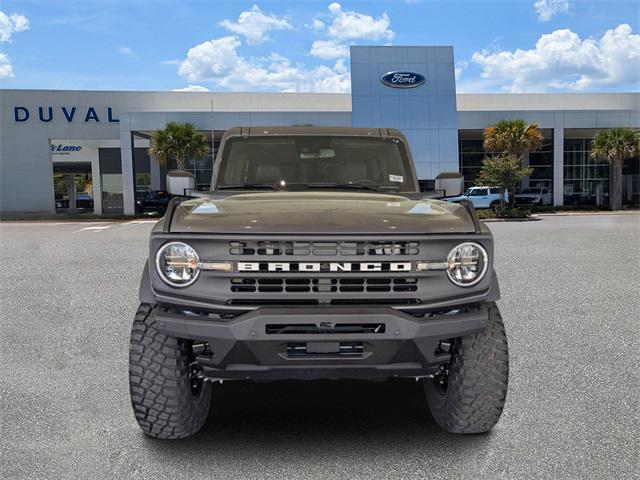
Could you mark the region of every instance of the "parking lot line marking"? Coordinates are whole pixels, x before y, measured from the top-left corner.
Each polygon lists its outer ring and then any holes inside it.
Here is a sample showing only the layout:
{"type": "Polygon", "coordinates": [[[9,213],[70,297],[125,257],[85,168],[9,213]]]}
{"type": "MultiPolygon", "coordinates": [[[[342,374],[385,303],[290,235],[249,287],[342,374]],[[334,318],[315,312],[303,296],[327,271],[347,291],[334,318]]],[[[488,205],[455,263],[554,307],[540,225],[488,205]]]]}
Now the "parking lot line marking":
{"type": "Polygon", "coordinates": [[[124,223],[124,225],[131,226],[144,224],[148,224],[157,223],[158,220],[135,220],[133,221],[132,221],[124,223]]]}
{"type": "Polygon", "coordinates": [[[84,231],[92,231],[96,232],[104,230],[109,228],[113,225],[109,224],[108,225],[100,226],[89,226],[73,232],[71,233],[78,233],[84,231]]]}
{"type": "Polygon", "coordinates": [[[21,227],[28,226],[57,226],[74,225],[78,225],[87,224],[87,221],[65,221],[61,222],[41,221],[0,221],[0,226],[17,226],[21,227]]]}

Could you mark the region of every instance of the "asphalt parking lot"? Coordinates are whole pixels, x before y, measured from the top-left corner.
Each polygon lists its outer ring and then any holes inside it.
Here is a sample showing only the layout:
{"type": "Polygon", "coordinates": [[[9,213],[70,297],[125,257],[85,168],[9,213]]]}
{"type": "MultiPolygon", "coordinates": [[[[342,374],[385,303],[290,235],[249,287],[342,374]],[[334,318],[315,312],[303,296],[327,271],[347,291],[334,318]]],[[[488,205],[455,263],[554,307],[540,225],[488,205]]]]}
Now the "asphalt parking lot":
{"type": "Polygon", "coordinates": [[[442,433],[430,417],[418,384],[410,380],[380,383],[346,382],[227,383],[215,386],[213,412],[204,430],[191,439],[171,442],[147,439],[137,427],[128,401],[127,362],[130,323],[137,306],[138,281],[145,258],[150,223],[0,223],[0,314],[1,318],[0,379],[0,457],[2,478],[238,478],[249,479],[284,478],[506,478],[636,478],[640,454],[640,348],[640,215],[547,217],[537,222],[489,224],[496,238],[496,265],[502,288],[501,308],[509,337],[511,356],[510,386],[504,416],[491,434],[461,437],[442,433]]]}

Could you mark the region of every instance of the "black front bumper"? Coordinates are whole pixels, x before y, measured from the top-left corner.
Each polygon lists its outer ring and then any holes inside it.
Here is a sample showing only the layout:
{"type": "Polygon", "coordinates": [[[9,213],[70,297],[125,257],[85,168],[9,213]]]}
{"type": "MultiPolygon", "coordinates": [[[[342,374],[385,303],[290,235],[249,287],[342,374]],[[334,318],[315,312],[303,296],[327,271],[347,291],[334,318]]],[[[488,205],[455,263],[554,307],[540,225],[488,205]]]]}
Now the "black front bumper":
{"type": "Polygon", "coordinates": [[[481,331],[487,325],[489,303],[478,307],[462,311],[455,310],[442,314],[434,314],[417,317],[389,307],[264,307],[228,320],[196,313],[171,309],[156,308],[153,313],[160,331],[171,336],[208,343],[208,349],[196,357],[204,376],[214,379],[296,379],[417,377],[430,375],[451,357],[441,342],[481,331]]]}

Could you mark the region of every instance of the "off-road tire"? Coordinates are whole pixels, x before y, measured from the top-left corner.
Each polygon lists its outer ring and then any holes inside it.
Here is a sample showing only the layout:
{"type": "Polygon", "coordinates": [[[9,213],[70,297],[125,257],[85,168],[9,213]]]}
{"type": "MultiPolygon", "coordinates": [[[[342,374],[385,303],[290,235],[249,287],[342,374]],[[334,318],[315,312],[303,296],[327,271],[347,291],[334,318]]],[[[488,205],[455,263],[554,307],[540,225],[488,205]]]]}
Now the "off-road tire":
{"type": "Polygon", "coordinates": [[[458,339],[452,344],[452,357],[448,367],[448,378],[437,375],[432,379],[424,380],[424,386],[429,407],[436,423],[449,433],[470,434],[488,432],[499,420],[505,403],[508,384],[508,372],[509,368],[507,340],[503,323],[497,306],[493,303],[489,308],[488,322],[486,328],[481,332],[458,339]],[[440,384],[444,380],[445,385],[440,384]]]}
{"type": "Polygon", "coordinates": [[[500,206],[500,201],[492,201],[490,205],[490,209],[494,210],[495,212],[500,206]]]}
{"type": "Polygon", "coordinates": [[[190,365],[192,354],[191,342],[166,335],[159,332],[151,315],[153,308],[147,304],[140,304],[134,320],[130,340],[129,373],[131,400],[135,416],[141,428],[147,435],[162,439],[178,439],[187,437],[199,431],[207,419],[211,401],[211,384],[203,381],[197,390],[193,391],[190,375],[190,365]]]}

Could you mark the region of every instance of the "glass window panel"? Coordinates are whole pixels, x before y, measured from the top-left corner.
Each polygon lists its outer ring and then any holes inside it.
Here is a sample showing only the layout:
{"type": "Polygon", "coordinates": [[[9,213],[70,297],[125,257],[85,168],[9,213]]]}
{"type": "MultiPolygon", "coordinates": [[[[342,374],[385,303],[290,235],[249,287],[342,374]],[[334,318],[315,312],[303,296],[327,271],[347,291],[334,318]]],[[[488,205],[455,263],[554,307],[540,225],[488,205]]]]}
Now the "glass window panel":
{"type": "Polygon", "coordinates": [[[564,142],[564,148],[565,152],[574,151],[584,151],[584,139],[580,138],[581,139],[565,139],[564,142]]]}
{"type": "Polygon", "coordinates": [[[544,166],[549,166],[553,165],[553,153],[546,152],[540,153],[536,153],[529,154],[529,162],[530,166],[537,166],[535,165],[544,166]]]}
{"type": "Polygon", "coordinates": [[[601,166],[594,166],[590,165],[585,167],[585,173],[584,177],[590,179],[604,179],[608,180],[609,176],[609,165],[601,166]]]}
{"type": "Polygon", "coordinates": [[[122,174],[101,174],[102,186],[102,196],[103,212],[108,213],[123,213],[123,195],[122,174]]]}
{"type": "Polygon", "coordinates": [[[530,177],[530,179],[552,179],[553,177],[553,167],[535,167],[530,177]]]}
{"type": "Polygon", "coordinates": [[[592,158],[588,152],[585,152],[585,157],[584,162],[585,164],[594,165],[608,165],[608,161],[598,158],[592,158]]]}
{"type": "Polygon", "coordinates": [[[151,177],[150,173],[136,173],[136,191],[147,191],[150,189],[151,181],[151,177]]]}
{"type": "Polygon", "coordinates": [[[465,181],[471,182],[475,182],[475,180],[479,173],[480,169],[478,168],[469,168],[462,171],[465,181]]]}
{"type": "Polygon", "coordinates": [[[483,145],[483,140],[463,140],[461,143],[461,151],[464,153],[469,153],[484,152],[483,145]]]}
{"type": "Polygon", "coordinates": [[[210,169],[208,170],[197,170],[196,173],[196,183],[200,186],[206,187],[207,191],[209,189],[212,175],[212,170],[210,169]]]}
{"type": "Polygon", "coordinates": [[[464,154],[462,157],[462,166],[465,167],[473,166],[477,167],[482,166],[482,162],[484,158],[484,154],[464,154]]]}
{"type": "Polygon", "coordinates": [[[577,204],[602,204],[608,202],[608,180],[574,180],[564,182],[564,203],[568,205],[577,204]]]}
{"type": "Polygon", "coordinates": [[[580,165],[575,165],[571,166],[564,166],[564,178],[567,180],[578,179],[584,177],[584,166],[580,165]]]}
{"type": "Polygon", "coordinates": [[[542,143],[541,148],[537,151],[544,152],[552,152],[553,150],[553,139],[547,139],[545,138],[542,143]]]}
{"type": "Polygon", "coordinates": [[[564,165],[580,165],[584,164],[584,152],[565,152],[564,155],[564,165]]]}
{"type": "Polygon", "coordinates": [[[640,174],[640,157],[635,158],[626,160],[623,164],[623,175],[636,175],[640,174]]]}
{"type": "Polygon", "coordinates": [[[213,162],[211,154],[210,153],[199,159],[194,160],[194,168],[197,169],[211,169],[213,164],[213,162]]]}

